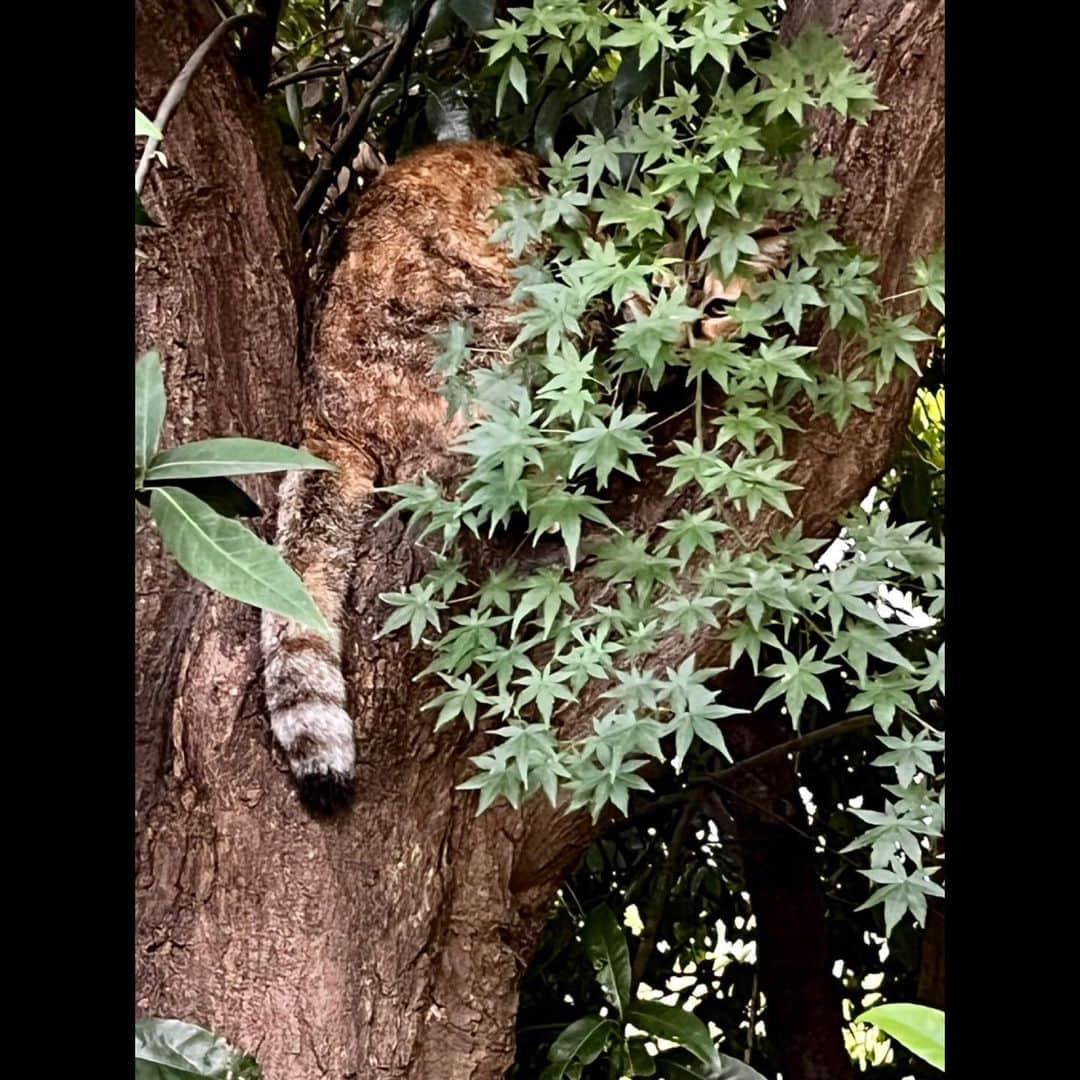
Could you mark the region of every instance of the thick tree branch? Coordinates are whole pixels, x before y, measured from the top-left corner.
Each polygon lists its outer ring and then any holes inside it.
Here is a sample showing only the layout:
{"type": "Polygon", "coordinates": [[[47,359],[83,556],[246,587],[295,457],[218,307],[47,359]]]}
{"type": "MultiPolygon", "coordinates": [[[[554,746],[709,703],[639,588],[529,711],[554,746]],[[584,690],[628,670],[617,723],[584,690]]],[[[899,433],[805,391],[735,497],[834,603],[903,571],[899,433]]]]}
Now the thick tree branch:
{"type": "MultiPolygon", "coordinates": [[[[183,98],[192,80],[217,42],[229,31],[263,19],[260,13],[231,16],[219,23],[192,54],[170,86],[154,117],[154,125],[163,133],[169,120],[183,98]]],[[[160,141],[149,136],[135,174],[135,193],[140,195],[160,141]]]]}
{"type": "Polygon", "coordinates": [[[643,932],[634,956],[631,977],[631,998],[642,978],[657,942],[666,901],[677,866],[691,825],[700,808],[701,795],[689,801],[679,818],[667,846],[667,853],[660,873],[656,878],[646,914],[643,932]]]}
{"type": "Polygon", "coordinates": [[[271,72],[272,53],[284,0],[257,0],[255,7],[257,13],[264,17],[251,25],[243,35],[240,54],[237,63],[238,70],[249,78],[257,94],[265,93],[271,72]]]}
{"type": "Polygon", "coordinates": [[[723,770],[694,779],[691,783],[708,785],[730,780],[743,772],[757,768],[815,745],[870,726],[875,722],[871,714],[862,714],[839,721],[777,745],[734,763],[723,770]]]}

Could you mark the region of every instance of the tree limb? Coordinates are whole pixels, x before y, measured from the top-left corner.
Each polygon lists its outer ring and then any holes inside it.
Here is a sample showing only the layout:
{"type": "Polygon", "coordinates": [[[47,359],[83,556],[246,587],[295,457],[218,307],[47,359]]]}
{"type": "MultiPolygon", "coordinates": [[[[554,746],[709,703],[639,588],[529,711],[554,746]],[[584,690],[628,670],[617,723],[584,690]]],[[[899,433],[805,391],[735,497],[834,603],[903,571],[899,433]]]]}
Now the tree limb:
{"type": "Polygon", "coordinates": [[[700,806],[700,794],[688,802],[675,827],[668,845],[666,858],[651,895],[642,937],[635,953],[631,976],[631,998],[642,978],[646,967],[658,939],[660,924],[675,868],[685,842],[690,825],[700,806]]]}
{"type": "Polygon", "coordinates": [[[243,35],[240,56],[237,63],[238,70],[249,78],[256,92],[261,95],[265,92],[270,79],[273,48],[284,0],[257,0],[255,7],[257,12],[263,16],[263,20],[252,25],[243,35]]]}
{"type": "MultiPolygon", "coordinates": [[[[229,31],[239,26],[263,20],[264,16],[259,13],[232,16],[220,22],[193,53],[170,86],[154,117],[154,125],[163,133],[168,122],[187,90],[192,80],[217,42],[229,31]]],[[[149,136],[135,175],[135,193],[140,195],[160,140],[149,136]]]]}
{"type": "Polygon", "coordinates": [[[875,721],[871,714],[862,714],[847,718],[775,746],[734,763],[729,767],[712,774],[693,779],[692,784],[710,784],[729,779],[745,771],[750,770],[806,748],[872,725],[875,721]]]}

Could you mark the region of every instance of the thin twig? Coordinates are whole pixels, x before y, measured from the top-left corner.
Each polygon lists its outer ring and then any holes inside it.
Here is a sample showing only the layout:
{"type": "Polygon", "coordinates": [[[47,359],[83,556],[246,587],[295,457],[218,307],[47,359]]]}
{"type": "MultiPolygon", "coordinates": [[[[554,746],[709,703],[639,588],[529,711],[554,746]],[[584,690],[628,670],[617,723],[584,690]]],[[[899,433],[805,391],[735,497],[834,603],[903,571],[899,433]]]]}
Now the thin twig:
{"type": "Polygon", "coordinates": [[[338,64],[325,64],[315,65],[274,79],[267,86],[267,92],[273,92],[291,84],[309,81],[316,78],[342,74],[350,81],[363,73],[364,68],[376,60],[381,59],[392,46],[392,42],[387,42],[371,49],[360,58],[358,63],[348,67],[338,64]]]}
{"type": "Polygon", "coordinates": [[[635,819],[653,814],[673,805],[684,803],[693,798],[699,788],[727,780],[743,772],[768,763],[774,759],[802,750],[808,747],[870,726],[874,722],[871,714],[861,714],[832,724],[770,748],[760,753],[741,760],[718,772],[689,778],[685,789],[651,799],[631,815],[635,819]]]}
{"type": "MultiPolygon", "coordinates": [[[[307,46],[313,43],[321,37],[335,35],[344,36],[344,30],[340,27],[326,27],[291,47],[287,47],[278,42],[276,47],[281,51],[281,55],[274,60],[272,66],[274,68],[301,51],[307,46]]],[[[327,41],[327,49],[331,43],[327,41]]]]}
{"type": "Polygon", "coordinates": [[[797,752],[819,743],[872,725],[874,721],[872,714],[860,714],[837,722],[780,744],[747,758],[743,759],[716,773],[705,775],[690,782],[694,784],[708,784],[723,780],[727,780],[738,774],[761,766],[788,754],[797,752]]]}
{"type": "Polygon", "coordinates": [[[327,64],[325,65],[317,65],[285,75],[273,80],[267,84],[266,91],[270,93],[284,88],[289,85],[313,80],[320,77],[336,75],[345,71],[341,65],[335,64],[327,64]]]}
{"type": "Polygon", "coordinates": [[[827,852],[850,866],[862,870],[861,864],[851,857],[840,850],[835,849],[826,844],[822,844],[821,840],[761,803],[733,787],[720,783],[716,783],[717,788],[751,807],[759,813],[799,836],[815,848],[821,847],[827,852]]]}
{"type": "MultiPolygon", "coordinates": [[[[170,86],[154,117],[154,125],[163,133],[170,118],[185,94],[191,81],[216,43],[229,31],[239,26],[262,19],[262,14],[252,13],[232,16],[220,22],[194,52],[170,86]]],[[[160,140],[149,137],[138,166],[135,177],[135,193],[140,194],[143,187],[160,140]]]]}
{"type": "Polygon", "coordinates": [[[753,977],[750,1001],[749,1027],[746,1050],[744,1056],[744,1062],[749,1065],[753,1048],[759,1001],[759,985],[758,970],[755,966],[753,977]]]}
{"type": "Polygon", "coordinates": [[[338,170],[354,155],[365,132],[375,96],[387,81],[393,77],[399,60],[407,49],[412,47],[425,26],[433,0],[427,0],[413,15],[409,25],[395,40],[382,64],[350,118],[340,137],[330,150],[323,154],[318,169],[308,182],[295,204],[295,210],[302,228],[317,209],[338,170]]]}

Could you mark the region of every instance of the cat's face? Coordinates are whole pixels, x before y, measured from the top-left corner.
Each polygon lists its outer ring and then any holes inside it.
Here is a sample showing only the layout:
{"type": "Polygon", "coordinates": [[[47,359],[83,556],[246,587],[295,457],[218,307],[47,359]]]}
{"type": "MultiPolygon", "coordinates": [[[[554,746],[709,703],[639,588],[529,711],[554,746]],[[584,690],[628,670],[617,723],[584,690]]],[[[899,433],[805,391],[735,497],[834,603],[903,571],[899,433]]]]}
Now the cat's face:
{"type": "Polygon", "coordinates": [[[710,341],[728,339],[736,333],[739,325],[729,314],[743,294],[751,298],[756,295],[759,282],[775,270],[783,268],[788,260],[788,245],[785,237],[770,226],[764,226],[754,235],[760,252],[747,261],[753,276],[735,277],[726,282],[712,272],[706,276],[701,304],[705,314],[698,326],[699,335],[710,341]]]}

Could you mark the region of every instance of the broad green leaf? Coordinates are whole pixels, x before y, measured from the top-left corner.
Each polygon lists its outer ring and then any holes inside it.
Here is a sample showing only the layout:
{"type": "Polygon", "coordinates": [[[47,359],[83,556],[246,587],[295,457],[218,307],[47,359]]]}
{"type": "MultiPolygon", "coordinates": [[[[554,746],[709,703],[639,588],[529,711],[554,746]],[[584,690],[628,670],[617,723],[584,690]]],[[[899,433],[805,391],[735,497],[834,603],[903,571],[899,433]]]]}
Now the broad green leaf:
{"type": "Polygon", "coordinates": [[[527,74],[520,60],[516,57],[512,57],[507,68],[507,76],[510,83],[518,93],[523,103],[527,103],[528,99],[527,82],[527,74]]]}
{"type": "Polygon", "coordinates": [[[630,1002],[631,971],[626,938],[609,906],[601,905],[590,913],[584,926],[583,939],[587,952],[597,972],[597,978],[608,1000],[623,1014],[630,1002]]]}
{"type": "Polygon", "coordinates": [[[581,1019],[568,1026],[559,1036],[549,1050],[549,1059],[554,1062],[568,1062],[578,1061],[588,1064],[596,1059],[603,1050],[607,1040],[615,1029],[615,1025],[611,1020],[594,1016],[581,1019]]]}
{"type": "Polygon", "coordinates": [[[197,1026],[176,1020],[148,1018],[135,1022],[135,1080],[260,1080],[261,1071],[254,1060],[228,1044],[225,1039],[197,1026]]]}
{"type": "Polygon", "coordinates": [[[718,1057],[706,1025],[697,1017],[679,1007],[666,1005],[656,1002],[646,1002],[638,1001],[627,1011],[626,1020],[650,1034],[679,1044],[692,1053],[699,1060],[708,1065],[718,1065],[718,1057]]]}
{"type": "Polygon", "coordinates": [[[660,1069],[659,1075],[665,1080],[736,1080],[767,1080],[762,1074],[737,1058],[721,1053],[717,1053],[717,1064],[712,1067],[705,1067],[695,1060],[693,1056],[684,1051],[673,1051],[659,1056],[655,1060],[660,1069]]]}
{"type": "Polygon", "coordinates": [[[152,459],[146,474],[147,480],[159,483],[183,478],[242,475],[292,470],[333,470],[334,466],[306,452],[263,440],[243,438],[217,438],[188,443],[164,451],[152,459]]]}
{"type": "Polygon", "coordinates": [[[297,84],[293,83],[284,87],[284,93],[287,111],[291,122],[296,133],[300,140],[304,140],[303,108],[300,90],[297,84]]]}
{"type": "Polygon", "coordinates": [[[540,1075],[539,1080],[579,1080],[582,1074],[583,1066],[576,1062],[560,1062],[548,1066],[540,1075]]]}
{"type": "Polygon", "coordinates": [[[703,1071],[703,1067],[690,1053],[674,1052],[669,1052],[658,1056],[655,1060],[665,1080],[704,1080],[707,1074],[703,1071]]]}
{"type": "Polygon", "coordinates": [[[384,27],[388,30],[395,31],[402,29],[408,22],[413,12],[414,6],[418,6],[415,0],[384,0],[380,8],[381,19],[384,27]]]}
{"type": "Polygon", "coordinates": [[[135,482],[138,487],[142,482],[148,465],[156,454],[166,407],[165,390],[159,353],[152,351],[143,355],[135,365],[135,482]]]}
{"type": "Polygon", "coordinates": [[[168,486],[154,489],[151,496],[151,512],[166,547],[188,573],[224,595],[259,608],[283,615],[313,629],[324,637],[330,638],[330,629],[295,571],[288,566],[279,552],[236,521],[223,517],[189,492],[177,487],[168,486]]]}
{"type": "Polygon", "coordinates": [[[874,1025],[906,1047],[910,1051],[941,1070],[945,1071],[945,1015],[942,1010],[916,1004],[899,1003],[875,1006],[855,1017],[855,1022],[866,1022],[874,1025]]]}
{"type": "Polygon", "coordinates": [[[143,113],[137,108],[135,108],[135,136],[148,136],[159,141],[163,140],[163,134],[153,122],[143,113]]]}

